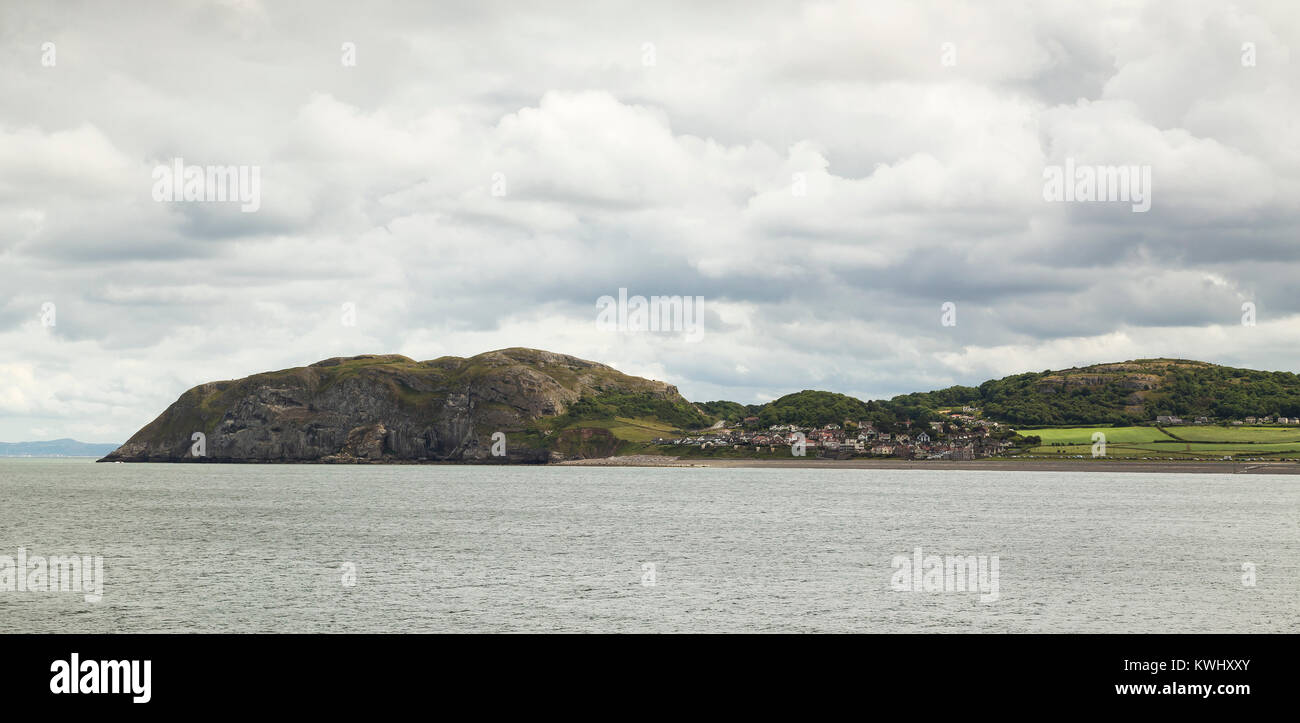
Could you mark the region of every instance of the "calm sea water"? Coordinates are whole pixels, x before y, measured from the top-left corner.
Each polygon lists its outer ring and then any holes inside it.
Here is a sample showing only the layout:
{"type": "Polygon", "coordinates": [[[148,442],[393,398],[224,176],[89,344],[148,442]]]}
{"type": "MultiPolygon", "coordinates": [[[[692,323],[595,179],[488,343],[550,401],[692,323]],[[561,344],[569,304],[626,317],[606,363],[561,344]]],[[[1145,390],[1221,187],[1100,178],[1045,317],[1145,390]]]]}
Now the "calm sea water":
{"type": "Polygon", "coordinates": [[[103,555],[104,599],[94,604],[71,592],[0,592],[0,632],[475,632],[479,631],[1062,632],[1297,632],[1300,621],[1300,478],[1289,476],[1040,472],[414,466],[109,465],[80,460],[0,460],[0,555],[103,555]],[[998,600],[984,604],[975,592],[902,592],[891,589],[892,560],[919,547],[927,554],[999,556],[998,600]],[[1255,564],[1255,586],[1243,585],[1245,562],[1255,564]]]}

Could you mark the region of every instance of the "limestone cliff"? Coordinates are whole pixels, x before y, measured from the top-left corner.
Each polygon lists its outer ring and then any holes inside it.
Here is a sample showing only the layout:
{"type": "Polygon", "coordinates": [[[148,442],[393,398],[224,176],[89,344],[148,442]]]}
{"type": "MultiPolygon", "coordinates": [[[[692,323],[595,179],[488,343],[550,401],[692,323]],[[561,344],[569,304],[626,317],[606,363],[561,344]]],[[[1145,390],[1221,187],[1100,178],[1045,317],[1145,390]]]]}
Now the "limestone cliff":
{"type": "Polygon", "coordinates": [[[606,365],[545,351],[512,347],[467,358],[445,357],[421,363],[400,355],[369,355],[325,360],[309,366],[258,374],[239,380],[206,383],[189,390],[157,418],[102,461],[171,462],[335,462],[472,461],[535,463],[575,456],[612,453],[605,446],[589,444],[605,430],[564,429],[553,434],[536,423],[565,414],[579,399],[588,405],[603,398],[634,399],[698,413],[670,384],[626,375],[606,365]],[[504,433],[504,456],[492,455],[493,433],[504,433]],[[195,433],[203,434],[203,456],[194,454],[195,433]]]}

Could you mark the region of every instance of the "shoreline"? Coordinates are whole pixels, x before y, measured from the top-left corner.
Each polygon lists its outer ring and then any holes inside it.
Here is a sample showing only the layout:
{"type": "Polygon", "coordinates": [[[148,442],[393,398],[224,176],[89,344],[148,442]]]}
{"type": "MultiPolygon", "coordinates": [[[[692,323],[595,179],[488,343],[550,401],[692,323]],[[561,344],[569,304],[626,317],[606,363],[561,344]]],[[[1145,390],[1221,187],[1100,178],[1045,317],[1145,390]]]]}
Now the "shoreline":
{"type": "Polygon", "coordinates": [[[977,470],[994,471],[1111,472],[1245,474],[1300,474],[1300,462],[1261,462],[1243,463],[1208,461],[1174,462],[1170,461],[1088,460],[1022,460],[990,459],[967,461],[924,461],[881,459],[842,460],[820,459],[694,459],[666,456],[634,455],[627,457],[613,457],[559,462],[547,466],[620,467],[674,467],[828,469],[942,470],[963,471],[977,470]]]}
{"type": "MultiPolygon", "coordinates": [[[[581,467],[779,468],[800,469],[1004,471],[1103,472],[1241,474],[1300,474],[1300,462],[1168,461],[1102,460],[1020,460],[989,458],[967,461],[880,459],[826,459],[820,458],[756,459],[736,458],[718,459],[679,457],[662,455],[627,455],[623,456],[536,463],[509,463],[478,461],[357,460],[348,462],[245,460],[136,460],[115,462],[130,464],[232,464],[349,466],[353,465],[436,466],[581,467]]],[[[115,463],[107,459],[60,457],[10,457],[1,459],[41,459],[92,460],[98,463],[115,463]]]]}

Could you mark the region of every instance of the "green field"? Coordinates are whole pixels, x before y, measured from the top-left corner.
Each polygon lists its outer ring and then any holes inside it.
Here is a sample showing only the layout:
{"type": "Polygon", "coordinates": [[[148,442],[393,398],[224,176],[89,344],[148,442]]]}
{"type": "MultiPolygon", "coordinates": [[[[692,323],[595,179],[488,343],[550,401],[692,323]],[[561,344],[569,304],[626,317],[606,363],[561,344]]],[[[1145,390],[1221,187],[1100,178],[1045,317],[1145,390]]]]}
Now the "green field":
{"type": "Polygon", "coordinates": [[[1193,442],[1252,442],[1275,443],[1300,441],[1300,427],[1274,427],[1252,426],[1228,427],[1207,425],[1205,426],[1179,426],[1166,428],[1169,434],[1182,440],[1193,442]]]}
{"type": "Polygon", "coordinates": [[[1038,435],[1044,443],[1028,451],[1038,456],[1092,457],[1092,435],[1097,432],[1105,434],[1107,457],[1132,459],[1153,458],[1220,459],[1224,457],[1241,458],[1300,458],[1300,427],[1251,427],[1189,426],[1173,426],[1163,430],[1153,427],[1078,427],[1017,430],[1024,436],[1038,435]]]}
{"type": "Polygon", "coordinates": [[[587,428],[602,428],[609,429],[617,438],[632,442],[649,442],[657,438],[673,438],[681,435],[680,431],[667,424],[652,420],[617,417],[611,420],[585,420],[579,426],[587,428]]]}
{"type": "Polygon", "coordinates": [[[1139,443],[1159,441],[1174,441],[1171,437],[1155,427],[1077,427],[1016,430],[1023,436],[1039,436],[1044,445],[1059,444],[1091,444],[1093,433],[1103,432],[1108,443],[1139,443]]]}

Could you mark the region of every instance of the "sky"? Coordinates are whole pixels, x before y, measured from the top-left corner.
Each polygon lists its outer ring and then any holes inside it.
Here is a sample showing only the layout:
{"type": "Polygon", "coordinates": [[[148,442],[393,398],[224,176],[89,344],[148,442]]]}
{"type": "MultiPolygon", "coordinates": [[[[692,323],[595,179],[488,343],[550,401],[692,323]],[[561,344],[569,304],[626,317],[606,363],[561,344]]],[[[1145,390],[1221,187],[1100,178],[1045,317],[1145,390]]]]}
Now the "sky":
{"type": "Polygon", "coordinates": [[[520,346],[563,352],[676,385],[688,399],[760,403],[800,389],[824,389],[872,399],[1032,371],[1148,357],[1180,357],[1261,369],[1300,371],[1300,66],[1300,6],[1293,2],[563,2],[45,2],[0,3],[0,440],[123,441],[195,384],[363,353],[398,353],[420,360],[520,346]],[[700,325],[655,331],[598,324],[599,299],[626,294],[699,298],[700,325]],[[251,203],[159,190],[176,165],[241,168],[251,203]],[[1078,168],[1133,171],[1129,192],[1150,204],[1089,198],[1078,168]],[[1071,201],[1048,189],[1050,174],[1070,172],[1071,201]]]}

